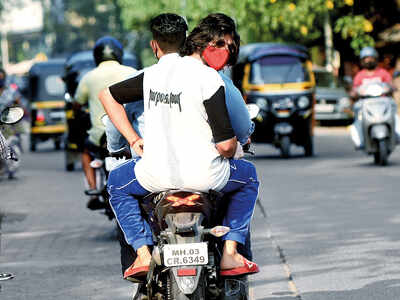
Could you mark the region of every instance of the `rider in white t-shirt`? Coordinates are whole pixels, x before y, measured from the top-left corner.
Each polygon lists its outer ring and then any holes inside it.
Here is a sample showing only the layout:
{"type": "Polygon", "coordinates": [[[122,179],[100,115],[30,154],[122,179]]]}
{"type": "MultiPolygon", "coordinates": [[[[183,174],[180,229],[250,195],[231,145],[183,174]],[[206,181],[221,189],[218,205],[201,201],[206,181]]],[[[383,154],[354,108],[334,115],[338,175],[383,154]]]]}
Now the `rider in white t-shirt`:
{"type": "Polygon", "coordinates": [[[223,224],[230,227],[231,231],[224,237],[225,243],[221,264],[221,276],[231,276],[258,272],[258,265],[244,259],[236,250],[238,242],[244,245],[257,196],[259,184],[254,166],[250,162],[233,158],[239,146],[230,121],[226,106],[224,84],[217,71],[227,64],[233,64],[236,60],[240,42],[233,20],[222,14],[213,14],[203,19],[187,38],[183,51],[185,56],[181,59],[176,53],[166,54],[168,48],[153,40],[152,47],[155,55],[163,54],[158,64],[145,69],[142,74],[114,85],[100,93],[100,98],[110,119],[127,140],[131,146],[142,158],[138,160],[133,160],[117,168],[110,173],[108,184],[111,204],[128,243],[132,245],[137,252],[138,256],[133,265],[125,271],[124,278],[146,275],[151,257],[148,246],[153,244],[150,227],[141,217],[137,197],[168,189],[195,189],[201,191],[216,190],[230,194],[230,203],[223,224]],[[141,139],[133,129],[126,115],[123,104],[144,99],[145,119],[144,139],[141,139]]]}

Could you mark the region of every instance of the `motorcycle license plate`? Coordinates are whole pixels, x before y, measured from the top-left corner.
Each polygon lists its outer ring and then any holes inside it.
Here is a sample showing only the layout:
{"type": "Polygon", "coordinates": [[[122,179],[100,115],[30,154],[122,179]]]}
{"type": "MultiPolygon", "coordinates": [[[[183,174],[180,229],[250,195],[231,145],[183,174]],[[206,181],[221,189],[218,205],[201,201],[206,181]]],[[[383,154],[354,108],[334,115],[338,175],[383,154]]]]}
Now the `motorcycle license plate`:
{"type": "Polygon", "coordinates": [[[198,265],[204,265],[208,263],[208,252],[207,243],[204,242],[200,243],[178,244],[170,244],[164,245],[163,251],[164,261],[164,265],[168,267],[173,266],[198,265]]]}

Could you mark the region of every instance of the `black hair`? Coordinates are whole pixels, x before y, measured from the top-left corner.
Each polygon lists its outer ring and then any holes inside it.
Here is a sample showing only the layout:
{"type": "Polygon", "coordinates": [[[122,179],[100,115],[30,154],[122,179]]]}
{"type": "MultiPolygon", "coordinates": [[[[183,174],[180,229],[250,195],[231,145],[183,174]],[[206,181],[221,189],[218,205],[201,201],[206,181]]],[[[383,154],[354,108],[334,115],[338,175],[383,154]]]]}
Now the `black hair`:
{"type": "Polygon", "coordinates": [[[170,13],[164,13],[155,17],[150,20],[150,29],[153,35],[153,39],[157,41],[161,49],[165,52],[176,52],[181,48],[184,43],[186,36],[186,32],[188,28],[186,21],[180,16],[176,14],[170,13]]]}
{"type": "Polygon", "coordinates": [[[198,53],[202,53],[209,43],[219,38],[223,38],[227,34],[232,35],[233,44],[229,46],[230,56],[227,65],[234,65],[237,61],[240,44],[240,36],[236,30],[236,25],[232,18],[222,13],[217,13],[209,15],[200,21],[200,22],[192,31],[186,39],[185,43],[181,51],[181,56],[190,55],[196,52],[198,53]]]}

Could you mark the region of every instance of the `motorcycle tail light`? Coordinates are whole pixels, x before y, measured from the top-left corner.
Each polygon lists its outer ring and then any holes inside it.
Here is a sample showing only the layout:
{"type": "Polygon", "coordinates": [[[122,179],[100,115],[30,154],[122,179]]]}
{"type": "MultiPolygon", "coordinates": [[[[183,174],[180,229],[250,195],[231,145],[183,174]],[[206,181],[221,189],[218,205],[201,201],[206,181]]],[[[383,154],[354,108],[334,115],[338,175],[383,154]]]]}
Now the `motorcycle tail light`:
{"type": "Polygon", "coordinates": [[[196,268],[181,268],[183,269],[178,269],[177,271],[177,275],[180,276],[196,276],[197,272],[196,268]]]}
{"type": "Polygon", "coordinates": [[[39,122],[44,122],[45,120],[45,115],[43,111],[42,110],[38,110],[36,116],[36,121],[39,122]]]}
{"type": "Polygon", "coordinates": [[[198,201],[196,200],[200,199],[200,195],[196,194],[192,194],[183,198],[171,195],[166,198],[167,200],[173,204],[171,205],[175,207],[183,205],[189,206],[193,206],[196,204],[195,201],[198,201]]]}

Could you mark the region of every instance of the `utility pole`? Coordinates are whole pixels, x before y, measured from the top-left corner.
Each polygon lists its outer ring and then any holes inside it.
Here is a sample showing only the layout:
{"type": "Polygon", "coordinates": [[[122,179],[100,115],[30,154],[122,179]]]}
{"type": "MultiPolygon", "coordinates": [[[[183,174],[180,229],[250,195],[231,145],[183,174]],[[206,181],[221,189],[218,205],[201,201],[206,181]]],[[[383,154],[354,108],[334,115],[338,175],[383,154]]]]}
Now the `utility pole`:
{"type": "Polygon", "coordinates": [[[333,33],[329,15],[329,12],[326,12],[324,18],[324,27],[325,47],[326,65],[326,69],[329,71],[333,71],[333,33]]]}
{"type": "Polygon", "coordinates": [[[3,68],[7,70],[7,69],[9,65],[9,52],[8,45],[7,32],[6,28],[3,27],[1,31],[1,39],[0,43],[1,51],[1,60],[3,68]]]}

